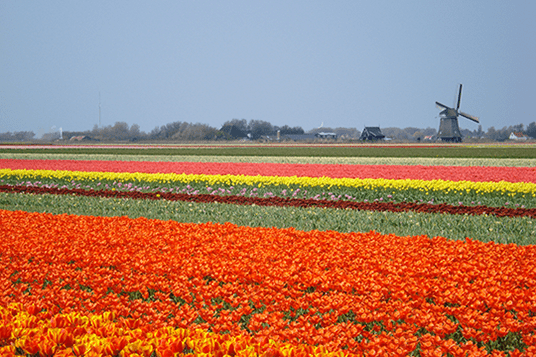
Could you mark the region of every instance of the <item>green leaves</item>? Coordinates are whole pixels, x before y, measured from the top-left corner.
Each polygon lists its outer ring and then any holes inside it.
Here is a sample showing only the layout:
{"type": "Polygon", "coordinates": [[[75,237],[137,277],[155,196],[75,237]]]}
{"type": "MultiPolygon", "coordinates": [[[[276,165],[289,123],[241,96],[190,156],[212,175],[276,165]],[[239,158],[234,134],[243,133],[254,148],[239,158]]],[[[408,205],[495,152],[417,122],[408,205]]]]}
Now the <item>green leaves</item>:
{"type": "Polygon", "coordinates": [[[528,150],[526,145],[503,145],[499,144],[467,145],[410,145],[406,144],[394,145],[366,145],[356,144],[327,146],[321,145],[298,146],[292,145],[232,145],[211,144],[203,146],[185,145],[180,147],[134,148],[126,146],[122,148],[107,148],[103,146],[96,146],[92,148],[80,148],[76,149],[58,146],[52,146],[46,149],[26,148],[20,148],[0,149],[0,153],[14,153],[43,154],[47,153],[62,154],[93,155],[97,149],[99,155],[143,155],[174,156],[178,155],[189,156],[239,156],[262,157],[268,156],[279,157],[383,157],[391,158],[396,157],[459,158],[536,158],[536,150],[528,150]]]}
{"type": "Polygon", "coordinates": [[[198,223],[213,222],[221,223],[230,222],[238,225],[257,227],[293,227],[300,230],[331,230],[343,232],[368,232],[372,230],[386,234],[391,233],[401,236],[415,236],[426,235],[430,237],[438,236],[463,240],[467,237],[487,242],[492,241],[500,243],[513,243],[521,245],[536,244],[536,224],[532,219],[524,217],[520,218],[418,213],[411,212],[401,213],[343,210],[324,208],[270,207],[234,205],[213,203],[174,202],[162,200],[154,201],[69,196],[14,194],[0,193],[0,202],[6,202],[1,208],[11,210],[22,210],[30,212],[46,212],[58,214],[64,213],[82,215],[144,217],[156,219],[198,223]]]}
{"type": "Polygon", "coordinates": [[[483,193],[472,190],[466,191],[428,191],[420,189],[409,188],[401,190],[385,187],[368,188],[364,187],[332,187],[289,185],[261,185],[261,187],[234,183],[233,185],[219,184],[215,186],[203,181],[184,183],[177,182],[173,183],[145,182],[121,182],[113,180],[99,180],[84,179],[72,180],[71,178],[23,177],[5,175],[0,180],[1,185],[31,185],[39,187],[78,188],[89,190],[96,190],[105,189],[121,191],[160,192],[169,192],[195,194],[237,195],[251,197],[287,197],[358,201],[363,202],[410,202],[435,204],[440,203],[471,206],[480,205],[495,207],[506,206],[512,208],[536,208],[536,201],[532,195],[519,192],[506,193],[497,191],[483,193]]]}

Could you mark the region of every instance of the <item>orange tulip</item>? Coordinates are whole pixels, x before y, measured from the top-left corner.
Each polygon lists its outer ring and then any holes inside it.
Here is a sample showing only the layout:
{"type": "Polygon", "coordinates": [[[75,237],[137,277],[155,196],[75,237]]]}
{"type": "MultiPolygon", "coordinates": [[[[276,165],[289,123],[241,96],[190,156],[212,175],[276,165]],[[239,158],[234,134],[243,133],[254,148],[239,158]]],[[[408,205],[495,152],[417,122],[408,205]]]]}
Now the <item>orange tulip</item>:
{"type": "Polygon", "coordinates": [[[72,349],[75,355],[78,356],[82,356],[86,354],[87,349],[85,344],[76,344],[72,346],[72,349]]]}

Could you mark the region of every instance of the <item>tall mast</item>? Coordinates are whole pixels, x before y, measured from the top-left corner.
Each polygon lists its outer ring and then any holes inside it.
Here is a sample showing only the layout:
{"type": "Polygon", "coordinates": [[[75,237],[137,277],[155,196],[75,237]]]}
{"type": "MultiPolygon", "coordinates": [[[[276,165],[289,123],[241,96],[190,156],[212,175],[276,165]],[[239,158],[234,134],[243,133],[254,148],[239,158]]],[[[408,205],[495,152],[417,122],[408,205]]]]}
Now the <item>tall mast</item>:
{"type": "Polygon", "coordinates": [[[101,99],[100,90],[99,93],[99,129],[101,126],[101,99]]]}

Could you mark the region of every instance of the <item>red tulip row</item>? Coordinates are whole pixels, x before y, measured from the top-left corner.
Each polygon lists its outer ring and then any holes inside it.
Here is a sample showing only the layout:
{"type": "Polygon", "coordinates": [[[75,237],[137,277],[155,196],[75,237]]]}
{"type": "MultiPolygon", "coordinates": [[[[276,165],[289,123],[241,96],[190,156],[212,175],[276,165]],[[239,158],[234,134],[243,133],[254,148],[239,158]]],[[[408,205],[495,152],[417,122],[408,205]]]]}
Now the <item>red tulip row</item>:
{"type": "Polygon", "coordinates": [[[40,194],[73,195],[91,197],[106,197],[139,199],[181,201],[201,203],[221,203],[243,205],[272,206],[287,207],[320,207],[340,209],[349,209],[375,211],[402,212],[443,213],[462,215],[494,215],[498,217],[525,217],[536,218],[536,208],[519,208],[493,207],[480,205],[474,206],[402,202],[398,203],[390,202],[359,202],[338,200],[306,199],[283,197],[254,197],[231,195],[224,195],[198,194],[194,195],[181,193],[121,191],[109,190],[92,190],[22,186],[0,185],[0,192],[8,192],[40,194]]]}
{"type": "Polygon", "coordinates": [[[50,170],[113,172],[173,173],[222,175],[271,176],[326,177],[339,178],[370,178],[428,180],[466,181],[481,182],[497,182],[502,181],[536,183],[536,167],[499,167],[455,166],[390,165],[345,165],[323,164],[290,164],[268,163],[221,163],[211,162],[207,163],[191,162],[107,161],[48,160],[22,160],[0,159],[0,168],[15,169],[50,170]]]}

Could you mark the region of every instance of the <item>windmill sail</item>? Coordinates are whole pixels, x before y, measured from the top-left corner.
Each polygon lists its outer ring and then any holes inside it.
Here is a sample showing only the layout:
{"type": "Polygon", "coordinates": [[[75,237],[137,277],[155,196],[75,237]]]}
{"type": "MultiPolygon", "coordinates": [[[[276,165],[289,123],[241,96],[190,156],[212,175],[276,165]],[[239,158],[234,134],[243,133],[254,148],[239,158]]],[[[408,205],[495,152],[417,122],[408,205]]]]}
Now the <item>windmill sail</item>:
{"type": "Polygon", "coordinates": [[[443,104],[436,101],[435,104],[436,102],[436,106],[442,109],[449,109],[449,107],[443,104]]]}
{"type": "Polygon", "coordinates": [[[475,122],[479,123],[479,118],[468,114],[460,111],[459,114],[460,115],[466,118],[475,122]]]}
{"type": "Polygon", "coordinates": [[[459,110],[460,105],[461,101],[462,83],[461,85],[460,83],[459,89],[458,98],[456,110],[459,110]]]}

